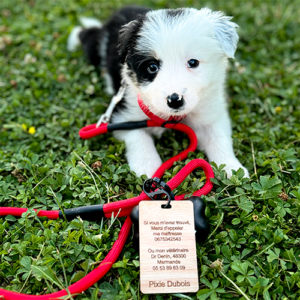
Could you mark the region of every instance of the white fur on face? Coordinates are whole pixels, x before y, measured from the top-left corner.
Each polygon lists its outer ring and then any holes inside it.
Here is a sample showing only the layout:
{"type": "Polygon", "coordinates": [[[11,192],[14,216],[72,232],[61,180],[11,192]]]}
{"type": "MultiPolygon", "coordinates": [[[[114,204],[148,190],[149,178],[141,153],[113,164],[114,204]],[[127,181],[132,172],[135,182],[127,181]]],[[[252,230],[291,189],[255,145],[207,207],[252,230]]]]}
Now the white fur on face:
{"type": "Polygon", "coordinates": [[[151,111],[160,116],[166,118],[172,115],[186,115],[194,109],[201,100],[206,88],[214,86],[218,89],[223,86],[227,62],[227,57],[233,57],[238,38],[234,28],[238,26],[230,21],[230,17],[225,17],[219,12],[212,12],[208,9],[203,9],[199,11],[195,9],[184,9],[177,15],[173,16],[168,14],[168,10],[149,11],[140,31],[135,50],[142,55],[152,57],[160,62],[160,70],[153,81],[140,84],[135,84],[137,88],[137,92],[141,94],[146,105],[148,105],[151,111]],[[184,97],[185,103],[180,109],[171,109],[167,104],[167,97],[175,93],[184,97]],[[197,59],[201,64],[196,68],[189,68],[187,64],[190,59],[197,59]]]}

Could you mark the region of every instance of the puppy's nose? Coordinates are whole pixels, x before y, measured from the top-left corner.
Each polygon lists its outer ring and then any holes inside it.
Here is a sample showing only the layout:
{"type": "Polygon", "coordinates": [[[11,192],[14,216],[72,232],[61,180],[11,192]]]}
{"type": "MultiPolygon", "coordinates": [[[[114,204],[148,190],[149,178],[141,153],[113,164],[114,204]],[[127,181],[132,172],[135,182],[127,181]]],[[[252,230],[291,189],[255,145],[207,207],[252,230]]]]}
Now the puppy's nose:
{"type": "Polygon", "coordinates": [[[173,93],[172,95],[167,97],[167,103],[170,108],[178,109],[179,108],[184,105],[184,100],[183,96],[180,97],[177,93],[173,93]]]}

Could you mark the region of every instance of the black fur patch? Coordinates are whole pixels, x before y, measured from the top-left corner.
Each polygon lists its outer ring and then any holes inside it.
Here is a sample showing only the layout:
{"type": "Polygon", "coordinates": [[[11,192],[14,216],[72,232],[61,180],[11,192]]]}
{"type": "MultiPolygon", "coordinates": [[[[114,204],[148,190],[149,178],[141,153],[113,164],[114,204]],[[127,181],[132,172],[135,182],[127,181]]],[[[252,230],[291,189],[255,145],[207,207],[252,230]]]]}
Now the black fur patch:
{"type": "Polygon", "coordinates": [[[180,16],[184,13],[184,9],[183,8],[179,8],[177,9],[167,9],[166,14],[171,17],[175,17],[180,16]]]}
{"type": "Polygon", "coordinates": [[[120,61],[123,65],[124,64],[127,57],[134,48],[136,45],[136,43],[140,29],[141,29],[145,19],[145,16],[140,16],[135,20],[133,21],[128,24],[124,25],[120,31],[119,36],[119,41],[118,50],[120,61]]]}
{"type": "Polygon", "coordinates": [[[150,9],[144,7],[132,5],[133,6],[128,6],[121,9],[113,15],[111,17],[104,25],[103,28],[91,28],[82,30],[79,36],[85,52],[90,62],[91,63],[96,66],[99,66],[101,62],[100,51],[100,46],[101,38],[104,34],[108,36],[106,51],[105,56],[102,62],[113,81],[113,87],[116,93],[120,87],[121,77],[120,73],[121,69],[120,62],[118,52],[118,44],[119,32],[123,25],[135,20],[142,15],[145,15],[150,9]]]}
{"type": "Polygon", "coordinates": [[[138,53],[134,53],[134,49],[133,48],[128,56],[127,60],[127,64],[130,70],[131,70],[135,73],[137,80],[139,84],[145,84],[149,83],[153,81],[157,75],[157,73],[152,74],[148,72],[148,68],[151,63],[156,63],[160,68],[161,62],[154,58],[150,56],[148,56],[142,55],[138,53]]]}
{"type": "Polygon", "coordinates": [[[108,40],[106,58],[106,67],[108,72],[112,78],[114,90],[117,92],[120,86],[121,78],[120,74],[121,70],[120,61],[118,53],[119,36],[119,32],[122,26],[136,19],[141,15],[146,14],[149,10],[148,8],[132,5],[133,6],[128,6],[121,9],[116,13],[108,20],[104,26],[104,30],[108,33],[108,40]]]}
{"type": "MultiPolygon", "coordinates": [[[[84,30],[80,33],[80,39],[90,62],[96,66],[100,65],[100,63],[105,66],[106,70],[113,80],[113,87],[115,92],[119,91],[121,80],[121,66],[120,62],[124,63],[129,50],[134,48],[138,32],[142,25],[144,16],[151,9],[140,6],[132,5],[123,8],[118,11],[106,22],[102,28],[92,28],[84,30]],[[106,52],[102,58],[105,61],[101,61],[100,52],[100,47],[101,37],[107,34],[108,40],[107,38],[106,52]],[[127,24],[132,21],[129,26],[124,28],[123,26],[127,24]],[[120,35],[120,44],[119,41],[119,32],[122,28],[122,32],[120,35]]],[[[123,99],[118,104],[115,111],[126,106],[123,99]]],[[[146,79],[146,74],[141,74],[140,78],[146,79]]],[[[105,43],[105,38],[101,40],[105,43]]]]}
{"type": "MultiPolygon", "coordinates": [[[[118,52],[119,36],[119,32],[123,25],[135,20],[140,16],[146,14],[150,9],[144,7],[132,5],[121,9],[117,12],[108,20],[104,26],[104,30],[108,33],[108,40],[106,58],[106,68],[111,77],[113,81],[113,86],[116,93],[119,90],[121,81],[121,67],[120,60],[118,52]]],[[[124,98],[117,105],[114,111],[117,111],[124,108],[126,105],[124,98]]]]}
{"type": "Polygon", "coordinates": [[[79,35],[79,38],[83,46],[83,49],[90,63],[96,66],[99,66],[101,61],[98,48],[99,46],[99,41],[101,37],[101,35],[102,29],[95,27],[91,28],[90,28],[82,30],[79,35]]]}

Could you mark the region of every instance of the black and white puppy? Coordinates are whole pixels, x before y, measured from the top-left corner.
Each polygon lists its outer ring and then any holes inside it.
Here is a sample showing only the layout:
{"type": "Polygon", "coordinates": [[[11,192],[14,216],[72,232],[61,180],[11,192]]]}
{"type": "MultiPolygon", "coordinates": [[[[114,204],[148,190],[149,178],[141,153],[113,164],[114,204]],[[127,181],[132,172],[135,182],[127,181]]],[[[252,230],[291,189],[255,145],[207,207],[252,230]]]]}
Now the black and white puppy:
{"type": "MultiPolygon", "coordinates": [[[[244,168],[245,176],[249,176],[248,171],[241,164],[235,156],[233,149],[231,135],[231,128],[224,88],[228,58],[233,58],[237,46],[238,36],[236,32],[237,24],[230,21],[231,17],[224,16],[223,12],[214,12],[206,8],[200,10],[189,8],[154,10],[136,6],[130,6],[121,9],[115,14],[102,26],[100,21],[89,18],[81,18],[82,27],[75,27],[70,34],[68,41],[68,48],[71,52],[81,43],[91,63],[96,66],[100,66],[106,80],[107,92],[113,94],[119,90],[121,79],[125,79],[127,85],[125,95],[119,106],[112,116],[112,123],[146,120],[146,116],[140,108],[137,101],[137,94],[141,95],[144,102],[154,114],[166,120],[171,116],[186,116],[182,122],[190,126],[195,132],[198,138],[198,148],[205,151],[210,161],[214,161],[217,165],[226,164],[227,175],[232,176],[232,169],[244,168]]],[[[130,131],[119,131],[114,134],[116,138],[125,142],[128,162],[131,168],[138,175],[145,174],[150,177],[162,163],[161,159],[155,147],[152,135],[161,135],[165,128],[149,128],[130,131]]]]}

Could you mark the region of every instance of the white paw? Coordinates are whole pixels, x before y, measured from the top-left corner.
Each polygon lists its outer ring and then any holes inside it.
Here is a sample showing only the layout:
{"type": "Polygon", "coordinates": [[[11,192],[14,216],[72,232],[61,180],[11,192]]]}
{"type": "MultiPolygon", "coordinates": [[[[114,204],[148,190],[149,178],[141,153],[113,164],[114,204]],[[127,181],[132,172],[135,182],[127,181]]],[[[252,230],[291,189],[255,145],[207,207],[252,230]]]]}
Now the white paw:
{"type": "Polygon", "coordinates": [[[226,171],[228,178],[231,178],[232,174],[232,170],[233,170],[237,171],[240,167],[241,168],[244,170],[244,176],[245,178],[249,178],[249,173],[247,169],[236,159],[231,161],[226,162],[226,165],[224,169],[226,171]]]}
{"type": "Polygon", "coordinates": [[[137,176],[141,177],[140,176],[145,174],[149,178],[153,176],[157,169],[161,166],[162,162],[160,158],[157,153],[157,157],[151,157],[153,158],[148,157],[144,159],[138,159],[136,156],[135,159],[130,159],[128,156],[128,162],[131,170],[135,172],[137,176]]]}
{"type": "Polygon", "coordinates": [[[151,178],[162,163],[161,159],[155,147],[153,139],[146,130],[142,129],[138,129],[131,131],[117,131],[113,133],[115,137],[120,140],[124,140],[126,145],[126,154],[127,160],[131,170],[135,172],[137,176],[146,175],[151,178]]]}

